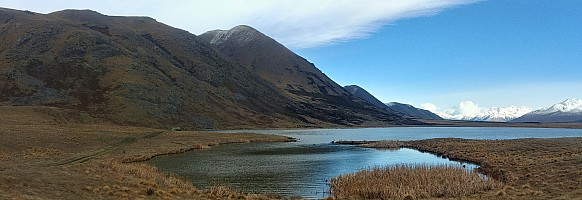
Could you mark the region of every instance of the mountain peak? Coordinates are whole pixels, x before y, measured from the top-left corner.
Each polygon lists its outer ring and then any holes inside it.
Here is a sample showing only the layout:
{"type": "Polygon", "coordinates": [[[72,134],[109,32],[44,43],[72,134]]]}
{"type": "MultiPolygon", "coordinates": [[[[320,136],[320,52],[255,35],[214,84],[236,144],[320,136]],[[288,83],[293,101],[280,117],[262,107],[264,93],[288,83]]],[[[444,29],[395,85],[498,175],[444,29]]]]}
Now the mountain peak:
{"type": "Polygon", "coordinates": [[[343,87],[351,93],[351,94],[355,94],[356,93],[360,90],[362,90],[364,89],[357,85],[348,85],[343,87]]]}
{"type": "Polygon", "coordinates": [[[267,37],[257,30],[250,26],[246,25],[239,25],[228,30],[217,30],[209,31],[199,36],[207,39],[211,45],[220,45],[230,40],[240,46],[243,46],[254,41],[261,36],[267,37]]]}
{"type": "Polygon", "coordinates": [[[557,104],[555,104],[549,107],[534,111],[534,112],[539,113],[544,113],[565,112],[582,112],[582,100],[580,99],[575,98],[571,98],[557,104]]]}
{"type": "Polygon", "coordinates": [[[302,93],[306,93],[322,95],[344,96],[349,94],[344,89],[324,74],[311,63],[294,53],[278,42],[248,25],[240,25],[227,30],[218,30],[210,31],[200,35],[199,38],[209,43],[215,48],[231,58],[238,63],[284,90],[297,94],[302,93]]]}
{"type": "Polygon", "coordinates": [[[229,31],[238,32],[259,32],[259,31],[252,27],[248,25],[239,25],[237,26],[236,26],[230,29],[229,31]]]}
{"type": "Polygon", "coordinates": [[[582,121],[582,100],[575,98],[571,98],[554,105],[531,112],[513,121],[516,122],[578,122],[582,121]]]}
{"type": "Polygon", "coordinates": [[[566,100],[560,103],[560,104],[569,106],[574,107],[580,107],[582,104],[582,99],[572,98],[568,99],[566,99],[566,100]]]}

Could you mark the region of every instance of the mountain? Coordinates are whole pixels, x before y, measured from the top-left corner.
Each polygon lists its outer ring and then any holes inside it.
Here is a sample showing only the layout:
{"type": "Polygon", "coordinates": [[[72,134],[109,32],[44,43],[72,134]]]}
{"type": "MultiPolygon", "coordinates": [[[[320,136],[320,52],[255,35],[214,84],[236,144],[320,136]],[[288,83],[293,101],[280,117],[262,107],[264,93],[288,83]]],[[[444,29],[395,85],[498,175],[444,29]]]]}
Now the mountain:
{"type": "Polygon", "coordinates": [[[200,38],[208,42],[217,49],[254,73],[273,83],[278,87],[295,94],[302,93],[322,94],[336,96],[346,96],[348,93],[340,86],[325,75],[311,63],[299,56],[276,41],[253,28],[245,25],[241,25],[228,30],[218,30],[210,31],[200,35],[200,38]]]}
{"type": "Polygon", "coordinates": [[[522,107],[512,106],[505,107],[493,107],[489,109],[480,108],[478,113],[437,113],[442,117],[446,119],[456,120],[475,121],[479,121],[502,122],[507,122],[522,116],[527,113],[531,112],[531,109],[523,106],[522,107]]]}
{"type": "Polygon", "coordinates": [[[442,120],[442,118],[435,114],[429,111],[421,109],[416,108],[410,105],[394,102],[384,104],[379,100],[367,91],[359,86],[355,85],[349,85],[343,87],[352,94],[360,98],[365,100],[379,108],[391,111],[394,111],[403,115],[423,119],[437,119],[442,120]]]}
{"type": "MultiPolygon", "coordinates": [[[[156,127],[235,128],[315,126],[346,126],[361,125],[373,121],[389,124],[416,123],[393,114],[372,109],[363,103],[341,98],[335,102],[328,102],[322,110],[315,103],[334,98],[305,99],[301,101],[290,97],[288,89],[283,91],[276,80],[264,78],[200,38],[186,31],[174,28],[147,17],[122,17],[106,16],[90,10],[68,10],[44,14],[0,8],[0,81],[0,105],[27,106],[46,106],[71,109],[120,124],[156,127]]],[[[319,90],[313,90],[303,85],[305,92],[327,92],[328,96],[343,97],[347,92],[338,89],[332,85],[319,90]]],[[[303,70],[299,67],[297,73],[310,74],[316,87],[326,86],[326,78],[312,71],[303,70]]],[[[294,92],[302,91],[299,85],[292,85],[294,92]]]]}
{"type": "Polygon", "coordinates": [[[414,117],[422,119],[427,119],[442,120],[443,118],[430,111],[414,107],[414,106],[408,104],[404,104],[396,102],[391,102],[384,105],[388,106],[388,108],[396,111],[405,115],[414,117]]]}
{"type": "Polygon", "coordinates": [[[370,103],[382,109],[389,109],[389,107],[383,103],[374,96],[364,89],[359,86],[355,85],[347,85],[349,86],[344,86],[345,89],[352,94],[360,98],[365,100],[370,103]]]}
{"type": "Polygon", "coordinates": [[[329,121],[339,124],[358,124],[368,120],[390,121],[397,123],[418,123],[413,121],[408,121],[391,111],[376,108],[367,102],[355,97],[324,74],[311,63],[296,54],[278,42],[253,28],[244,24],[227,30],[212,30],[201,35],[199,37],[224,55],[230,58],[251,72],[270,82],[281,91],[283,95],[301,104],[306,108],[303,112],[318,120],[329,121]]]}
{"type": "Polygon", "coordinates": [[[553,105],[549,107],[536,110],[532,112],[526,114],[516,119],[512,120],[512,122],[582,122],[582,99],[577,99],[568,99],[560,103],[553,105]]]}
{"type": "Polygon", "coordinates": [[[473,121],[482,121],[503,122],[507,122],[519,117],[531,111],[531,109],[523,106],[522,107],[518,107],[511,105],[513,106],[505,107],[494,107],[482,113],[481,113],[472,119],[470,120],[473,121]]]}

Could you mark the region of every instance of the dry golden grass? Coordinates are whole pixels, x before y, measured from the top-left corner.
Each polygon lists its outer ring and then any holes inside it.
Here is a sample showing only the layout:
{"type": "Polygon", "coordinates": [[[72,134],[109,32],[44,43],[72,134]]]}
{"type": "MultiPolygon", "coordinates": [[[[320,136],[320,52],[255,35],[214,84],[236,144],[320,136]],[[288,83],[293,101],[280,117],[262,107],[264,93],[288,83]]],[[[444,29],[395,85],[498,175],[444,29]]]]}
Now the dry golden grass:
{"type": "MultiPolygon", "coordinates": [[[[404,142],[403,146],[437,154],[444,157],[459,160],[469,161],[481,165],[477,170],[496,180],[504,182],[506,186],[500,189],[483,194],[473,195],[469,198],[502,199],[582,199],[582,138],[523,139],[507,140],[476,140],[447,138],[445,139],[433,139],[404,142]]],[[[382,147],[378,143],[375,147],[382,147]]]]}
{"type": "Polygon", "coordinates": [[[386,140],[387,141],[382,141],[366,143],[360,145],[358,145],[362,147],[373,148],[378,148],[393,149],[397,149],[403,147],[405,144],[406,143],[402,141],[386,140]]]}
{"type": "Polygon", "coordinates": [[[363,170],[355,173],[343,175],[333,178],[331,182],[331,191],[333,196],[339,199],[397,199],[440,198],[462,197],[482,192],[496,189],[501,187],[502,183],[489,179],[485,179],[475,172],[468,171],[463,168],[450,166],[401,165],[393,166],[363,170]]]}
{"type": "Polygon", "coordinates": [[[250,142],[289,141],[289,138],[277,136],[257,134],[227,134],[189,131],[177,132],[137,127],[120,126],[103,122],[71,110],[43,107],[22,107],[0,106],[1,117],[0,124],[0,199],[206,199],[268,199],[265,195],[244,194],[231,190],[218,196],[216,192],[199,190],[193,187],[191,182],[162,172],[151,166],[134,161],[145,160],[158,155],[183,152],[191,149],[204,148],[220,144],[250,142]]]}
{"type": "Polygon", "coordinates": [[[11,158],[11,156],[6,153],[5,153],[1,151],[0,152],[0,161],[9,161],[11,158]]]}

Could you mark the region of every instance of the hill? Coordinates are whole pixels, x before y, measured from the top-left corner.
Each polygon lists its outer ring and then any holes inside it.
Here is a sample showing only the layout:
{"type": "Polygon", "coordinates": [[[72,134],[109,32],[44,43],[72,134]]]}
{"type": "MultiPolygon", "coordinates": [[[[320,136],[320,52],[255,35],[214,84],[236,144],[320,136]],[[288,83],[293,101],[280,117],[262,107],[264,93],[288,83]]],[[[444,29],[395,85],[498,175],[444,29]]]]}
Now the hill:
{"type": "Polygon", "coordinates": [[[364,89],[359,86],[355,85],[349,85],[344,87],[347,91],[360,98],[374,105],[379,108],[392,112],[399,113],[401,115],[406,116],[423,119],[429,119],[442,120],[442,118],[435,114],[429,111],[413,107],[411,105],[394,102],[384,104],[374,96],[364,89]]]}
{"type": "MultiPolygon", "coordinates": [[[[217,51],[208,43],[186,31],[174,28],[147,17],[122,17],[106,16],[90,10],[68,10],[44,14],[0,8],[0,64],[0,105],[25,106],[46,106],[77,110],[95,117],[120,124],[166,128],[178,126],[200,129],[219,128],[291,127],[302,126],[353,126],[375,121],[387,124],[412,123],[389,113],[368,109],[364,105],[341,99],[326,104],[325,108],[321,109],[309,99],[301,101],[292,98],[275,83],[252,72],[225,54],[217,51]]],[[[327,94],[342,96],[342,91],[333,92],[331,87],[327,94]]],[[[325,101],[334,98],[321,98],[325,101]]]]}
{"type": "Polygon", "coordinates": [[[241,25],[228,30],[213,30],[200,35],[201,39],[251,72],[270,82],[278,88],[283,95],[305,107],[302,111],[308,120],[315,119],[342,125],[361,124],[367,121],[377,121],[390,122],[394,124],[416,124],[417,122],[402,118],[394,112],[376,108],[368,102],[355,97],[324,74],[311,63],[293,52],[278,42],[255,29],[245,25],[241,25]]]}
{"type": "Polygon", "coordinates": [[[442,120],[443,118],[430,111],[414,107],[412,105],[395,102],[390,102],[385,104],[391,109],[406,115],[422,119],[442,120]]]}
{"type": "Polygon", "coordinates": [[[512,122],[540,122],[544,123],[553,122],[558,122],[562,123],[565,122],[582,122],[582,99],[568,99],[564,101],[553,105],[549,107],[536,110],[526,114],[516,119],[512,120],[512,122]]]}

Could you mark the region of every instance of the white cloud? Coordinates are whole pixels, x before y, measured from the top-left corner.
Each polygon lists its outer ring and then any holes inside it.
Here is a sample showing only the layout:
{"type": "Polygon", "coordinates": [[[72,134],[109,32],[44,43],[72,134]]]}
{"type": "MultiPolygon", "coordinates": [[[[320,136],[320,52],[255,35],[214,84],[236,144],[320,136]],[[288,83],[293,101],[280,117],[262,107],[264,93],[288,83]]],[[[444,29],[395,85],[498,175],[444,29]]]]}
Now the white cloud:
{"type": "Polygon", "coordinates": [[[435,104],[429,103],[422,103],[421,106],[421,108],[432,112],[436,112],[438,109],[438,108],[435,104]]]}
{"type": "Polygon", "coordinates": [[[471,101],[464,101],[460,102],[457,112],[457,114],[460,114],[464,116],[471,117],[477,116],[481,111],[481,108],[475,103],[471,101]]]}
{"type": "MultiPolygon", "coordinates": [[[[524,106],[518,107],[512,105],[507,107],[500,107],[482,108],[477,104],[472,101],[461,101],[458,106],[441,111],[440,109],[430,110],[432,112],[440,116],[445,119],[460,120],[485,121],[509,121],[516,118],[528,113],[532,111],[532,109],[524,106]]],[[[431,108],[437,108],[436,105],[429,103],[425,103],[421,105],[425,108],[435,106],[431,108]]]]}
{"type": "Polygon", "coordinates": [[[67,8],[90,9],[111,15],[134,15],[151,16],[164,23],[187,30],[195,34],[200,34],[208,30],[221,29],[228,29],[237,25],[246,24],[254,27],[291,48],[305,48],[367,37],[381,27],[401,19],[431,15],[435,14],[446,8],[477,2],[479,0],[368,0],[364,1],[356,0],[218,0],[175,0],[171,1],[145,0],[137,2],[132,1],[102,0],[97,2],[85,0],[73,1],[64,0],[44,1],[40,2],[35,0],[0,0],[0,5],[7,7],[45,13],[67,8]]]}

